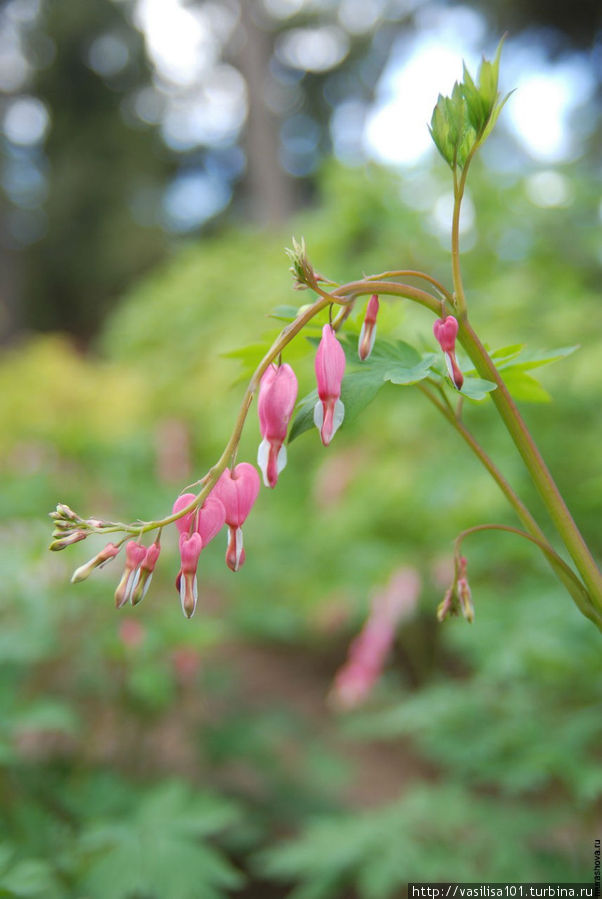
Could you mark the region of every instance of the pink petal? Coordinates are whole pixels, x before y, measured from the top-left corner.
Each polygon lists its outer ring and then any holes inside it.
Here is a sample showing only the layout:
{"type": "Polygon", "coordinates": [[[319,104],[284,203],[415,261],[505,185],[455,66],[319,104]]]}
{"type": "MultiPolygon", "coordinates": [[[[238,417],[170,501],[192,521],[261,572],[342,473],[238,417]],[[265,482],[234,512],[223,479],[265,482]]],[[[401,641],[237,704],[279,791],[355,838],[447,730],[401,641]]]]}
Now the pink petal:
{"type": "MultiPolygon", "coordinates": [[[[186,493],[178,497],[174,503],[172,510],[174,514],[178,512],[190,504],[195,499],[195,494],[191,493],[186,493]]],[[[190,532],[191,523],[196,510],[185,515],[175,522],[177,528],[180,534],[190,532]]]]}
{"type": "Polygon", "coordinates": [[[226,515],[223,503],[215,496],[210,495],[205,501],[198,514],[197,531],[201,538],[203,548],[211,542],[224,525],[226,515]]]}
{"type": "Polygon", "coordinates": [[[323,400],[331,398],[336,399],[340,396],[341,384],[345,368],[345,355],[342,347],[337,338],[331,324],[326,324],[323,329],[322,336],[315,358],[315,370],[319,397],[323,400]]]}

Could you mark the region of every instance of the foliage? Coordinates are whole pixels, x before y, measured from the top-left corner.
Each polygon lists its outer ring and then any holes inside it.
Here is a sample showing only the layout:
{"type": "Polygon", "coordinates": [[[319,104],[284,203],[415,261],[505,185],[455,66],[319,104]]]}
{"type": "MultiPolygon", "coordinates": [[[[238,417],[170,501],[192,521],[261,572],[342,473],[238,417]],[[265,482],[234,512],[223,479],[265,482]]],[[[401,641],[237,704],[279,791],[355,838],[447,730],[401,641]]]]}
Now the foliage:
{"type": "MultiPolygon", "coordinates": [[[[439,570],[448,550],[447,536],[483,517],[508,520],[500,497],[410,384],[401,393],[387,376],[423,372],[435,346],[425,319],[399,304],[383,304],[377,349],[365,372],[375,397],[325,452],[311,433],[290,445],[289,465],[277,491],[262,491],[245,536],[248,561],[236,577],[223,569],[223,547],[209,547],[203,560],[199,614],[190,626],[175,611],[176,547],[165,538],[165,562],[141,611],[115,615],[110,598],[116,571],[108,567],[83,590],[67,585],[70,570],[86,557],[75,546],[71,560],[47,555],[43,516],[57,492],[97,510],[167,509],[182,484],[157,480],[154,425],[174,412],[194,433],[191,449],[195,470],[213,463],[240,401],[239,371],[280,326],[273,318],[257,325],[257,313],[293,303],[281,248],[290,238],[235,231],[189,247],[136,287],[108,326],[97,357],[82,357],[63,340],[32,341],[4,359],[0,375],[3,415],[1,533],[3,597],[0,661],[3,713],[0,747],[5,833],[0,865],[0,886],[8,895],[74,897],[103,894],[157,896],[231,894],[244,877],[309,896],[393,897],[407,878],[586,880],[590,864],[587,834],[600,812],[599,638],[554,588],[535,553],[509,535],[474,535],[469,558],[477,618],[471,628],[455,621],[435,631],[434,611],[442,593],[439,570]],[[327,719],[321,700],[367,607],[369,594],[403,561],[420,569],[424,583],[419,615],[401,631],[389,671],[366,710],[347,719],[327,719]],[[385,802],[377,806],[375,766],[385,743],[395,763],[385,802]],[[261,676],[256,667],[237,667],[249,651],[279,663],[261,676]],[[258,346],[240,354],[238,327],[258,346]],[[318,681],[312,696],[299,672],[318,681]],[[231,280],[235,267],[254,276],[231,280]],[[162,851],[172,860],[157,871],[162,851]],[[133,848],[142,839],[145,857],[133,848]]],[[[567,169],[573,204],[544,213],[528,201],[523,178],[497,189],[481,170],[475,246],[465,257],[476,317],[506,374],[538,374],[549,347],[581,344],[580,352],[540,372],[555,405],[525,407],[561,480],[573,486],[575,515],[588,535],[597,535],[602,487],[597,469],[602,428],[598,412],[601,311],[595,287],[596,246],[591,227],[598,210],[586,183],[567,169]],[[493,265],[511,230],[518,232],[521,259],[493,265]]],[[[430,230],[435,224],[402,198],[446,192],[437,175],[426,171],[402,179],[371,169],[366,179],[334,167],[324,173],[324,209],[305,213],[293,228],[315,235],[312,261],[337,275],[375,269],[386,254],[417,266],[428,257],[443,272],[446,253],[430,230]]],[[[529,495],[519,464],[501,436],[486,400],[480,410],[468,402],[466,412],[503,467],[529,495]]],[[[295,359],[304,396],[314,383],[305,345],[295,359]]],[[[239,458],[253,459],[259,438],[251,425],[239,458]]],[[[357,333],[361,308],[349,324],[357,333]]]]}

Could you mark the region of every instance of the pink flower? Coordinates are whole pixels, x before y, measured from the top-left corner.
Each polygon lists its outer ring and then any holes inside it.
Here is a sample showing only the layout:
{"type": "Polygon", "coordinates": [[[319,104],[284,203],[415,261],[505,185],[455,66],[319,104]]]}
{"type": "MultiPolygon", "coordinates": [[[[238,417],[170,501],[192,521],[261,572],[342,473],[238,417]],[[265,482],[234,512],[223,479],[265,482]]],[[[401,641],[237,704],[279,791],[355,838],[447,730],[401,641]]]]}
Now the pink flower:
{"type": "Polygon", "coordinates": [[[319,400],[314,409],[314,423],[319,430],[322,442],[325,446],[329,444],[344,419],[344,404],[340,401],[341,383],[345,368],[345,355],[343,349],[336,336],[334,330],[330,324],[326,324],[323,328],[321,340],[315,358],[315,368],[319,400]]]}
{"type": "Polygon", "coordinates": [[[258,412],[261,434],[263,438],[258,450],[258,464],[263,475],[264,485],[274,488],[279,474],[287,463],[287,453],[284,444],[291,415],[296,401],[298,385],[294,372],[288,364],[283,364],[278,367],[271,363],[263,374],[260,384],[258,400],[258,412]]]}
{"type": "MultiPolygon", "coordinates": [[[[196,509],[176,520],[175,524],[180,534],[189,532],[191,528],[191,524],[193,519],[196,514],[196,509]]],[[[195,498],[195,494],[191,493],[187,493],[179,496],[174,502],[172,511],[174,515],[179,512],[190,504],[195,498]]]]}
{"type": "Polygon", "coordinates": [[[225,520],[229,529],[228,544],[226,554],[226,563],[232,571],[236,571],[244,564],[245,554],[243,543],[242,525],[246,519],[257,497],[260,487],[260,480],[257,471],[251,464],[244,462],[238,464],[232,471],[226,469],[216,484],[215,492],[223,504],[225,511],[225,520]]]}
{"type": "MultiPolygon", "coordinates": [[[[181,559],[181,568],[176,580],[176,587],[179,592],[184,614],[189,618],[194,614],[198,598],[197,569],[201,550],[211,542],[225,523],[225,508],[217,496],[210,494],[201,508],[188,513],[175,522],[180,534],[179,544],[181,559]]],[[[194,494],[190,493],[179,496],[174,504],[173,511],[177,512],[189,505],[194,499],[194,494]]]]}
{"type": "Polygon", "coordinates": [[[180,535],[179,545],[181,560],[181,569],[177,580],[183,612],[187,618],[192,617],[196,608],[198,597],[197,573],[198,561],[203,545],[201,536],[195,531],[189,537],[185,532],[180,535]]]}
{"type": "Polygon", "coordinates": [[[131,590],[130,595],[131,604],[134,606],[141,602],[145,597],[151,584],[153,573],[160,554],[160,544],[158,540],[149,546],[136,574],[131,590]]]}
{"type": "Polygon", "coordinates": [[[454,316],[450,315],[445,318],[436,320],[433,326],[434,335],[443,350],[448,371],[451,380],[457,390],[461,390],[464,380],[463,375],[458,365],[455,354],[455,343],[458,330],[458,323],[454,316]]]}
{"type": "Polygon", "coordinates": [[[402,568],[395,571],[386,587],[374,595],[369,616],[362,630],[350,646],[347,660],[335,677],[333,689],[333,698],[336,704],[343,708],[355,707],[365,699],[380,676],[400,622],[413,614],[416,607],[421,584],[417,572],[411,568],[402,568]]]}
{"type": "Polygon", "coordinates": [[[126,561],[123,574],[115,593],[115,603],[117,608],[120,608],[129,600],[135,585],[137,569],[145,557],[147,551],[145,546],[131,539],[126,545],[126,561]]]}
{"type": "Polygon", "coordinates": [[[376,334],[376,321],[379,308],[379,300],[377,295],[372,295],[368,303],[358,342],[358,354],[361,361],[365,361],[371,354],[375,340],[376,334]]]}

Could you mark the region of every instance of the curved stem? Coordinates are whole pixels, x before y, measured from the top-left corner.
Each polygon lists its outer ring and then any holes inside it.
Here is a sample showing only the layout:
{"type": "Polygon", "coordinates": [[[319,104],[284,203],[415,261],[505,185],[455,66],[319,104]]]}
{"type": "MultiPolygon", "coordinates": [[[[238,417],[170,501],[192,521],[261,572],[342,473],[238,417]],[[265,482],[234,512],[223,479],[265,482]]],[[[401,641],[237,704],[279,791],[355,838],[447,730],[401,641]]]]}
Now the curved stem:
{"type": "Polygon", "coordinates": [[[307,323],[333,301],[329,296],[328,299],[319,299],[301,313],[296,319],[283,329],[256,368],[246,389],[232,433],[219,459],[202,480],[203,488],[187,506],[175,513],[155,521],[143,522],[142,526],[133,524],[100,529],[99,533],[109,533],[120,530],[140,534],[168,525],[193,511],[202,505],[237,449],[251,403],[263,374],[273,360],[277,358],[287,344],[298,334],[307,323]]]}
{"type": "Polygon", "coordinates": [[[413,277],[422,279],[433,285],[436,289],[449,303],[453,305],[453,295],[447,290],[443,284],[433,277],[426,273],[415,270],[405,269],[403,270],[396,270],[388,271],[373,275],[368,276],[364,279],[369,281],[380,280],[393,277],[413,277]]]}
{"type": "MultiPolygon", "coordinates": [[[[456,556],[459,555],[460,546],[466,537],[478,532],[489,530],[497,530],[509,532],[528,540],[538,546],[546,556],[554,560],[559,567],[564,568],[568,577],[575,577],[568,565],[562,559],[550,546],[547,542],[542,541],[530,534],[517,528],[508,525],[498,524],[482,524],[467,529],[461,532],[457,537],[455,541],[455,546],[456,556]]],[[[595,623],[602,631],[602,623],[599,618],[593,616],[590,609],[589,611],[582,609],[583,613],[595,623]]]]}
{"type": "Polygon", "coordinates": [[[416,385],[421,391],[441,413],[467,444],[494,480],[531,536],[544,553],[548,562],[561,582],[570,594],[581,612],[602,628],[602,620],[593,607],[588,593],[574,573],[554,550],[532,514],[488,455],[462,421],[456,417],[451,409],[441,402],[424,384],[420,383],[416,385]]]}
{"type": "Polygon", "coordinates": [[[480,375],[496,383],[497,389],[491,392],[491,397],[530,474],[531,478],[543,501],[555,526],[578,570],[596,608],[602,612],[602,575],[561,494],[545,462],[499,372],[465,316],[459,323],[458,336],[480,375]]]}

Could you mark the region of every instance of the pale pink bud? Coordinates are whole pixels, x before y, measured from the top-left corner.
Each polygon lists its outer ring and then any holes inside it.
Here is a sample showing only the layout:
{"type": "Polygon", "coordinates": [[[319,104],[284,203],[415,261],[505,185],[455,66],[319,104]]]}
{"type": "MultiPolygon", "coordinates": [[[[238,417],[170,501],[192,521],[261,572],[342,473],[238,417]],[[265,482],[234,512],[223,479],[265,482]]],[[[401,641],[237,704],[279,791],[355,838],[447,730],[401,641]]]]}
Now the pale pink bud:
{"type": "Polygon", "coordinates": [[[242,462],[231,471],[226,469],[216,484],[215,491],[225,508],[226,522],[228,526],[228,541],[226,553],[226,563],[232,571],[237,571],[245,562],[245,554],[243,543],[242,525],[247,517],[257,497],[260,486],[259,476],[255,468],[248,463],[242,462]]]}
{"type": "Polygon", "coordinates": [[[145,557],[147,551],[145,546],[131,539],[126,545],[126,560],[123,574],[115,593],[115,603],[117,608],[121,608],[129,599],[136,585],[137,579],[137,571],[139,566],[145,557]]]}
{"type": "Polygon", "coordinates": [[[341,383],[345,368],[345,355],[343,349],[336,336],[334,330],[330,324],[326,324],[323,328],[321,340],[315,358],[315,368],[319,400],[314,409],[314,423],[319,430],[322,442],[325,446],[329,444],[344,419],[344,404],[340,401],[341,383]]]}
{"type": "Polygon", "coordinates": [[[183,612],[187,618],[192,617],[196,608],[198,597],[198,589],[196,573],[200,554],[203,544],[200,534],[196,532],[189,536],[183,532],[180,536],[179,544],[181,560],[181,570],[178,579],[178,585],[183,612]]]}
{"type": "Polygon", "coordinates": [[[159,557],[161,548],[159,542],[155,542],[148,547],[145,556],[140,564],[137,580],[130,597],[132,605],[135,606],[145,598],[151,583],[154,570],[159,557]]]}
{"type": "Polygon", "coordinates": [[[86,563],[78,568],[73,574],[71,578],[71,583],[76,583],[85,580],[94,569],[104,565],[118,554],[120,547],[110,542],[94,557],[86,563]]]}
{"type": "Polygon", "coordinates": [[[65,532],[65,536],[61,537],[61,539],[55,540],[50,544],[49,549],[52,551],[60,551],[71,545],[84,539],[88,536],[88,533],[84,531],[79,530],[71,533],[68,531],[65,532]]]}
{"type": "MultiPolygon", "coordinates": [[[[180,534],[190,532],[192,521],[196,513],[196,510],[193,511],[176,520],[175,524],[180,534]]],[[[188,506],[195,498],[195,494],[191,493],[187,493],[179,496],[174,502],[172,511],[174,515],[188,506]]]]}
{"type": "Polygon", "coordinates": [[[443,319],[437,319],[433,326],[434,335],[443,350],[449,377],[457,390],[461,390],[464,380],[463,375],[458,365],[455,354],[455,343],[458,330],[458,323],[454,316],[450,315],[443,319]]]}
{"type": "Polygon", "coordinates": [[[379,309],[379,301],[378,297],[375,293],[368,302],[364,319],[360,333],[358,344],[358,354],[361,361],[365,361],[370,355],[374,345],[376,334],[376,322],[379,309]]]}
{"type": "Polygon", "coordinates": [[[275,488],[279,474],[285,466],[287,461],[286,447],[284,446],[289,422],[295,405],[298,387],[296,377],[292,368],[287,364],[283,364],[278,367],[272,364],[265,371],[260,383],[258,399],[258,412],[261,434],[263,438],[258,450],[258,464],[263,475],[264,485],[275,488]]]}
{"type": "Polygon", "coordinates": [[[463,616],[471,624],[474,619],[474,607],[472,601],[472,596],[467,577],[467,561],[465,557],[460,557],[459,561],[458,578],[456,586],[456,590],[463,616]]]}

